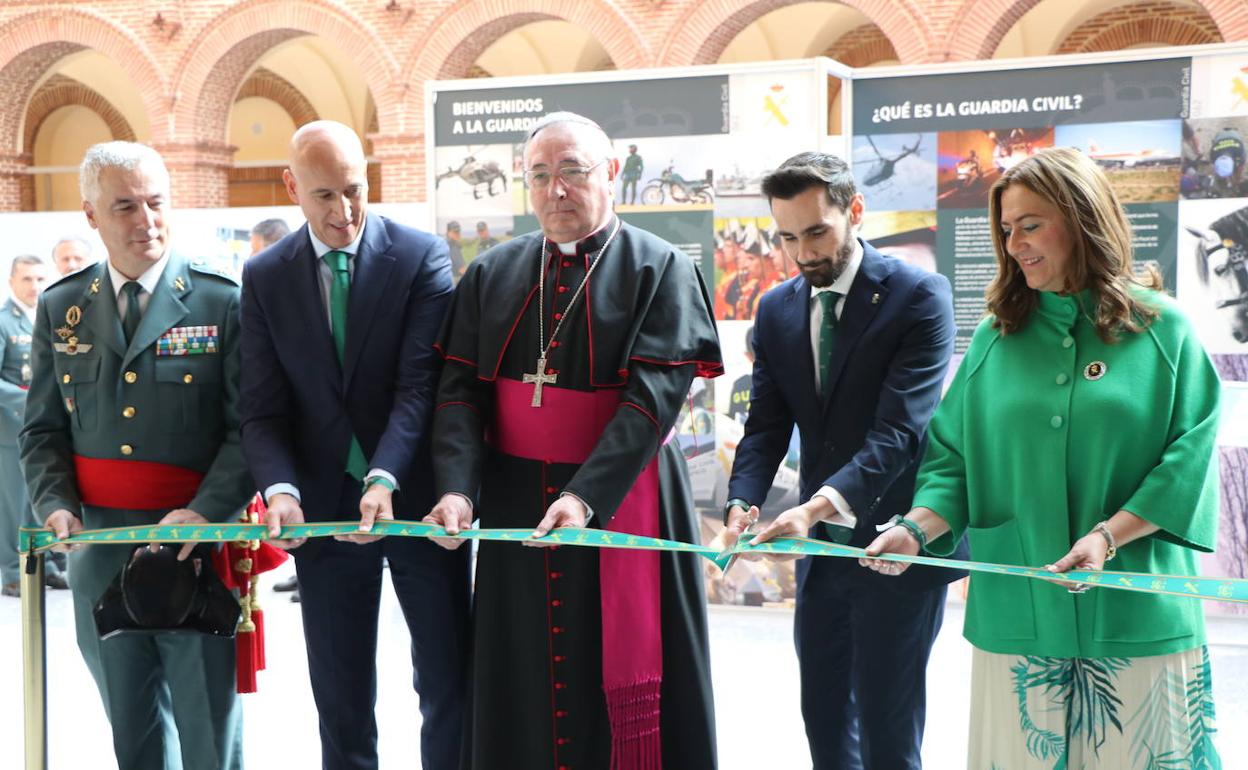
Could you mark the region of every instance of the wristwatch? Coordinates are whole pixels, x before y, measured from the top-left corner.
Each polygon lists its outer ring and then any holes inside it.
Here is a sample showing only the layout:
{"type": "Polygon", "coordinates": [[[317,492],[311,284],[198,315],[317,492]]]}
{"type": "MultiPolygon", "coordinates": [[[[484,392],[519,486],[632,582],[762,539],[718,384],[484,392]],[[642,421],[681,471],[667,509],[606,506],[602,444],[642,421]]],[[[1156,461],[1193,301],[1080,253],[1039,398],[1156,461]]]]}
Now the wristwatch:
{"type": "Polygon", "coordinates": [[[747,501],[740,498],[734,498],[729,500],[728,500],[725,506],[723,516],[723,521],[725,525],[727,524],[731,510],[734,506],[740,507],[748,513],[749,509],[753,506],[747,501]]]}

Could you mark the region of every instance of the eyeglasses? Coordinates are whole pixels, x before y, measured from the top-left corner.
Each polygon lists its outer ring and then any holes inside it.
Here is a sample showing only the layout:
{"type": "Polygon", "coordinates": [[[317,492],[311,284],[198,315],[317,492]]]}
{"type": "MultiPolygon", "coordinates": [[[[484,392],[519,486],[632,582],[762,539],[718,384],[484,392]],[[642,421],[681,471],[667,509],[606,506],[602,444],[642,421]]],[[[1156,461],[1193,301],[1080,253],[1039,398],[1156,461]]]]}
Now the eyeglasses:
{"type": "Polygon", "coordinates": [[[546,170],[526,171],[524,175],[525,182],[528,187],[536,189],[546,189],[551,183],[556,173],[566,186],[583,186],[587,181],[589,174],[596,168],[606,162],[605,158],[587,167],[577,166],[565,166],[559,168],[554,172],[546,170]]]}

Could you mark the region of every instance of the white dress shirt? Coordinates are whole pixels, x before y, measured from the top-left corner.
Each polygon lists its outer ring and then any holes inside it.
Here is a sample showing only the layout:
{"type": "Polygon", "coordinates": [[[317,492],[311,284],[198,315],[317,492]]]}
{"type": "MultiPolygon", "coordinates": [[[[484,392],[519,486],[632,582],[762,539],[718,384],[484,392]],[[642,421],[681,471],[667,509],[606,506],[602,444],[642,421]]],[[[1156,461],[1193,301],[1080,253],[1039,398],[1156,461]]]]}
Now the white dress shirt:
{"type": "Polygon", "coordinates": [[[36,308],[28,306],[21,302],[16,296],[12,296],[11,298],[14,304],[26,317],[29,322],[34,326],[36,315],[36,308]]]}
{"type": "MultiPolygon", "coordinates": [[[[326,318],[332,334],[331,292],[334,278],[332,269],[323,258],[329,251],[341,251],[348,255],[347,263],[349,275],[354,279],[355,267],[355,258],[358,253],[367,220],[361,223],[355,239],[345,247],[335,249],[320,241],[309,226],[308,233],[318,265],[318,275],[326,318]]],[[[264,496],[266,503],[276,494],[289,494],[301,503],[300,491],[293,482],[280,482],[271,485],[265,489],[264,496]]],[[[366,478],[379,477],[388,481],[398,490],[398,482],[392,473],[380,468],[372,468],[367,474],[366,478]]]]}
{"type": "Polygon", "coordinates": [[[331,251],[340,251],[346,253],[348,257],[347,261],[348,273],[354,280],[355,266],[355,258],[358,253],[367,219],[361,225],[354,240],[344,248],[334,249],[320,241],[309,227],[308,232],[318,264],[318,274],[327,322],[332,330],[331,292],[334,278],[332,269],[324,259],[325,254],[331,251]]]}
{"type": "MultiPolygon", "coordinates": [[[[141,291],[137,294],[140,312],[145,312],[150,302],[152,294],[157,286],[169,261],[169,251],[167,250],[164,256],[154,263],[137,278],[133,279],[140,285],[141,291]]],[[[108,271],[120,318],[124,320],[128,305],[128,298],[122,291],[125,284],[132,280],[123,274],[115,267],[110,259],[108,263],[108,271]]]]}
{"type": "MultiPolygon", "coordinates": [[[[818,300],[818,295],[824,292],[833,291],[840,295],[835,304],[834,311],[839,322],[842,315],[848,293],[860,268],[863,256],[863,250],[860,242],[855,237],[853,250],[848,264],[840,276],[828,287],[811,287],[810,302],[810,337],[816,392],[821,392],[819,357],[819,338],[823,322],[822,304],[818,300]]],[[[811,497],[823,497],[835,507],[836,513],[825,521],[852,528],[856,526],[857,520],[852,508],[839,491],[832,487],[824,485],[811,497]]]]}

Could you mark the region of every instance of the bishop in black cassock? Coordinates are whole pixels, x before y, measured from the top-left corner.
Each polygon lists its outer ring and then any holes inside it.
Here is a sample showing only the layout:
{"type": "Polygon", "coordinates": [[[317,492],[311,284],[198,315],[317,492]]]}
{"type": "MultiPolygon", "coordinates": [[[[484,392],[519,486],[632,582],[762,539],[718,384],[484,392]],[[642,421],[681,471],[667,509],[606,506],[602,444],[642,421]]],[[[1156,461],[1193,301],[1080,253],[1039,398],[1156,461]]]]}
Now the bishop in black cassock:
{"type": "MultiPolygon", "coordinates": [[[[610,216],[606,224],[577,242],[552,243],[538,231],[501,244],[470,263],[455,296],[438,346],[445,357],[432,440],[438,492],[464,496],[483,528],[533,528],[560,495],[574,495],[593,513],[587,526],[697,543],[699,533],[684,459],[670,433],[695,376],[716,377],[723,370],[708,294],[694,261],[665,241],[610,216]],[[545,350],[544,371],[534,368],[545,350]]],[[[480,769],[715,768],[715,742],[703,581],[696,555],[563,546],[539,548],[483,541],[479,552],[463,768],[480,769]]]]}

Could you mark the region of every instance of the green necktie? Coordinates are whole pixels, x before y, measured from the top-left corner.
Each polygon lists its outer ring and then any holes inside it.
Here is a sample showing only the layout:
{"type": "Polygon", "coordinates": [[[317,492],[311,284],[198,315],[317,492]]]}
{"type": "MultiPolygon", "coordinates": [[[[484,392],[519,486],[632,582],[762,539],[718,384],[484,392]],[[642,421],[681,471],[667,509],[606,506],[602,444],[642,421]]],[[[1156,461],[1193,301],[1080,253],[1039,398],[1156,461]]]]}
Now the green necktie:
{"type": "MultiPolygon", "coordinates": [[[[333,277],[330,292],[330,309],[332,333],[340,364],[345,364],[345,352],[350,281],[347,253],[335,250],[327,252],[323,258],[332,271],[333,277]]],[[[346,470],[352,477],[362,481],[367,470],[366,461],[357,439],[352,435],[346,470]]]]}
{"type": "Polygon", "coordinates": [[[818,349],[819,353],[818,367],[821,396],[826,397],[828,393],[830,374],[830,365],[835,345],[835,333],[837,322],[835,311],[835,305],[840,296],[837,292],[825,291],[817,295],[822,311],[822,323],[820,329],[818,349]]]}
{"type": "Polygon", "coordinates": [[[138,299],[139,293],[143,289],[137,281],[128,281],[123,285],[122,290],[127,299],[127,306],[122,321],[123,330],[127,346],[131,342],[138,328],[142,315],[138,299]]]}

